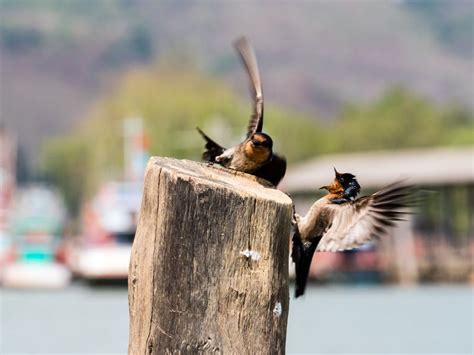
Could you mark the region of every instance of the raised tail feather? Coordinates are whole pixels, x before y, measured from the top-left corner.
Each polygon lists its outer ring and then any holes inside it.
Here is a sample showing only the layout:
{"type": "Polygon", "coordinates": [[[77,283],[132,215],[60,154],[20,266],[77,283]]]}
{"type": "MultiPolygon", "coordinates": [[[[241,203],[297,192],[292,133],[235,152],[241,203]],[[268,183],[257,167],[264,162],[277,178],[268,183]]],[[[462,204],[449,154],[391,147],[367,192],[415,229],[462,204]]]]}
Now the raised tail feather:
{"type": "Polygon", "coordinates": [[[216,157],[222,154],[225,150],[225,148],[216,143],[216,142],[209,137],[198,127],[196,127],[197,130],[204,139],[206,142],[205,146],[205,150],[202,155],[202,159],[205,161],[212,162],[216,162],[216,157]]]}

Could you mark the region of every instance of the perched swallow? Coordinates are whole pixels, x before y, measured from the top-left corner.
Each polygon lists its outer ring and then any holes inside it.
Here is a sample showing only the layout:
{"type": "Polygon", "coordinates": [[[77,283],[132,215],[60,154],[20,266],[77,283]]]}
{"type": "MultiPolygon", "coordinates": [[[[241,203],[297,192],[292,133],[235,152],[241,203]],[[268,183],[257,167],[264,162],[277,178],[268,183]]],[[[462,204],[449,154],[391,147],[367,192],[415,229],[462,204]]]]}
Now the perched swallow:
{"type": "Polygon", "coordinates": [[[237,40],[234,44],[243,62],[251,81],[251,90],[254,102],[252,114],[248,124],[247,135],[245,140],[236,146],[229,148],[225,148],[214,141],[198,128],[197,129],[206,142],[205,146],[206,150],[202,156],[203,160],[213,163],[217,163],[225,167],[254,175],[265,179],[277,186],[286,173],[286,160],[283,156],[273,153],[273,142],[270,136],[262,132],[263,126],[263,113],[264,111],[262,87],[255,54],[247,38],[243,37],[237,40]]]}
{"type": "Polygon", "coordinates": [[[360,187],[353,174],[340,174],[336,171],[336,177],[330,185],[322,187],[328,190],[327,194],[315,202],[304,217],[295,214],[295,229],[293,237],[292,257],[296,270],[296,283],[295,298],[304,294],[311,263],[315,251],[343,251],[359,247],[369,241],[386,233],[387,228],[394,226],[396,221],[400,221],[404,215],[410,213],[405,210],[409,203],[410,187],[398,181],[373,194],[355,199],[360,187]]]}

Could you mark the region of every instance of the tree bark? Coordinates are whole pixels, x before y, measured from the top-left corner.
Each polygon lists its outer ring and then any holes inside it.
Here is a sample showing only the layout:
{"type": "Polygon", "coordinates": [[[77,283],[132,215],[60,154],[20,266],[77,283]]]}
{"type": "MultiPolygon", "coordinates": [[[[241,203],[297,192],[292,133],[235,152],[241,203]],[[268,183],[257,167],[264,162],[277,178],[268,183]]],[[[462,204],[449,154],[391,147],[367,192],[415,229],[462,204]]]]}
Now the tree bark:
{"type": "Polygon", "coordinates": [[[166,158],[151,158],[147,166],[140,218],[132,251],[129,274],[129,297],[130,317],[129,354],[206,353],[247,354],[280,354],[285,352],[286,329],[289,306],[288,281],[289,236],[291,227],[292,201],[287,195],[271,187],[264,181],[249,175],[214,166],[189,161],[166,158]]]}

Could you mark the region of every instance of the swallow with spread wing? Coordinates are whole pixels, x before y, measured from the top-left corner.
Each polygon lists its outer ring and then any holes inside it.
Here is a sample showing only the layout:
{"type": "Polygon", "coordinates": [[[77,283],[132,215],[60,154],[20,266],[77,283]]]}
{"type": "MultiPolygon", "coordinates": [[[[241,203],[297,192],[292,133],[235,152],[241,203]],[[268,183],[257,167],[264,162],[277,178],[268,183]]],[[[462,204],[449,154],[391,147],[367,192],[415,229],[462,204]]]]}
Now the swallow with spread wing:
{"type": "Polygon", "coordinates": [[[254,100],[253,107],[253,112],[249,121],[246,139],[241,143],[233,147],[227,149],[217,143],[209,137],[202,130],[196,128],[206,142],[205,147],[206,151],[202,155],[203,160],[213,163],[217,163],[225,167],[254,175],[265,179],[277,186],[285,174],[286,170],[286,160],[283,156],[273,153],[273,142],[270,136],[262,132],[263,124],[263,112],[264,112],[262,87],[256,59],[254,52],[247,38],[243,37],[237,40],[234,44],[242,60],[250,78],[252,95],[254,100]]]}
{"type": "Polygon", "coordinates": [[[400,221],[405,214],[410,213],[405,210],[409,203],[410,187],[400,182],[394,183],[369,196],[365,196],[355,199],[361,188],[353,174],[341,174],[336,171],[336,176],[333,182],[329,185],[321,187],[329,193],[315,202],[304,217],[295,214],[295,229],[293,237],[292,256],[296,271],[296,283],[295,298],[304,294],[311,263],[315,251],[330,251],[334,252],[348,250],[359,247],[371,240],[386,233],[387,229],[394,226],[396,221],[400,221]]]}

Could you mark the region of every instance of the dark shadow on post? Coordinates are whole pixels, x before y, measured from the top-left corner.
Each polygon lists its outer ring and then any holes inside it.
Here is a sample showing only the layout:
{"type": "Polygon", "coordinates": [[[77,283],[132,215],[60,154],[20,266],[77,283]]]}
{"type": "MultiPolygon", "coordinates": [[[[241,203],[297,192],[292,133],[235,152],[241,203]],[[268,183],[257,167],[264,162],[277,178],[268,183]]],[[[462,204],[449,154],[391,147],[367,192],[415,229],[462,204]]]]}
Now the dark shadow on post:
{"type": "Polygon", "coordinates": [[[146,354],[214,352],[232,354],[284,354],[289,303],[288,286],[288,252],[292,210],[290,197],[275,189],[264,187],[251,176],[194,162],[164,158],[152,158],[147,167],[140,219],[131,257],[129,279],[130,332],[129,354],[146,354]]]}

